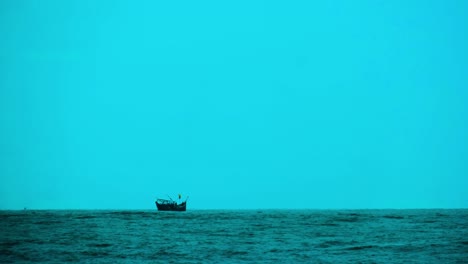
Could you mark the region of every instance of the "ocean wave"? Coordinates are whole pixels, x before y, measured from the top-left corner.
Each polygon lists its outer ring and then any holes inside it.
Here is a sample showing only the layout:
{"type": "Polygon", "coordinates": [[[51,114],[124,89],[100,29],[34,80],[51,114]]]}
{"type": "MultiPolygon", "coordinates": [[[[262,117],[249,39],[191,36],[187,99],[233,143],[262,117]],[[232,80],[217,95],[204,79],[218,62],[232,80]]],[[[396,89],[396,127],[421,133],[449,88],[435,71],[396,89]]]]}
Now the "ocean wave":
{"type": "Polygon", "coordinates": [[[160,263],[179,262],[194,263],[249,262],[314,263],[373,262],[384,263],[390,261],[394,263],[421,262],[462,263],[466,260],[468,215],[468,210],[443,211],[443,217],[437,218],[438,210],[403,210],[321,211],[254,210],[250,211],[188,211],[184,213],[164,213],[153,211],[82,211],[19,213],[0,212],[1,229],[0,236],[0,263],[27,262],[94,262],[125,263],[129,262],[160,263]]]}

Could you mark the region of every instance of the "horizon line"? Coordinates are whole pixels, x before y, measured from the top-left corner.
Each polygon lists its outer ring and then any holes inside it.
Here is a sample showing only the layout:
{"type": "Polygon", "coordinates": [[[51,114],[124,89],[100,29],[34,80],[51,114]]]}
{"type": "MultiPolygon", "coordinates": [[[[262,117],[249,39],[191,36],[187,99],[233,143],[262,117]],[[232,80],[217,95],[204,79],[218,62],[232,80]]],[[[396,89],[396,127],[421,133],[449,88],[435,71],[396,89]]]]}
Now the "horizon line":
{"type": "MultiPolygon", "coordinates": [[[[279,210],[302,211],[308,210],[313,211],[334,211],[369,210],[435,210],[467,210],[468,207],[449,207],[445,208],[439,207],[415,207],[413,208],[194,208],[186,210],[188,211],[248,211],[263,210],[272,211],[274,210],[281,211],[279,210]]],[[[31,208],[15,209],[1,209],[0,207],[0,211],[152,211],[159,212],[156,208],[152,209],[146,208],[37,208],[29,209],[31,208]]]]}

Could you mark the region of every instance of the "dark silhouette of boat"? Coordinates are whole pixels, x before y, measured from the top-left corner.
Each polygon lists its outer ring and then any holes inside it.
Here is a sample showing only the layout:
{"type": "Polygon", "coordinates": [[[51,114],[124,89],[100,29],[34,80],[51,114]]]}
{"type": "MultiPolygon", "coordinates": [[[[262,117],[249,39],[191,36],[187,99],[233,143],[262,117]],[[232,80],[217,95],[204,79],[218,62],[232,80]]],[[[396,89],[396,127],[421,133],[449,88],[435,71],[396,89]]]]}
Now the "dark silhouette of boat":
{"type": "MultiPolygon", "coordinates": [[[[155,203],[158,210],[159,211],[186,211],[186,206],[188,198],[184,201],[179,203],[175,201],[173,201],[169,196],[170,200],[164,199],[157,199],[155,203]]],[[[180,194],[179,196],[179,201],[180,199],[180,194]]]]}

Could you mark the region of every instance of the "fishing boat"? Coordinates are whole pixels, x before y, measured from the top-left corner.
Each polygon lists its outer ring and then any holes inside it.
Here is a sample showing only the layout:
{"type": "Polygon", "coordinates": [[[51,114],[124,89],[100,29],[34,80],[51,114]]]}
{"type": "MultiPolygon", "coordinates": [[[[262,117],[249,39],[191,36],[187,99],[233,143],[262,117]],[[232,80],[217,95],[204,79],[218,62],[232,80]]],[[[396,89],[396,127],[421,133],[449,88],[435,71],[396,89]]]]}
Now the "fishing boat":
{"type": "MultiPolygon", "coordinates": [[[[188,198],[184,201],[183,202],[177,202],[173,200],[169,197],[170,200],[164,199],[157,199],[155,203],[158,210],[159,211],[186,211],[186,206],[188,198]]],[[[179,201],[180,201],[181,195],[179,195],[179,201]]]]}

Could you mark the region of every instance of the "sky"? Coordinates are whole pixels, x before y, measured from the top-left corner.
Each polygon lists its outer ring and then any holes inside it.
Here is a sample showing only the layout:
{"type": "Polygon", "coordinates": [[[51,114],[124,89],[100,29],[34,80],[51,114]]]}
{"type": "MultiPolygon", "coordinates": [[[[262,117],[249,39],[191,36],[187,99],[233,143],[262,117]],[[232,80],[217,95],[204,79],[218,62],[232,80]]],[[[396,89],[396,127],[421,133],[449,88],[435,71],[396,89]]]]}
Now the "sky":
{"type": "Polygon", "coordinates": [[[155,198],[189,196],[188,209],[306,209],[425,208],[468,208],[468,2],[460,0],[369,1],[259,1],[255,0],[217,1],[165,1],[3,0],[0,4],[0,209],[155,209],[155,198]]]}

